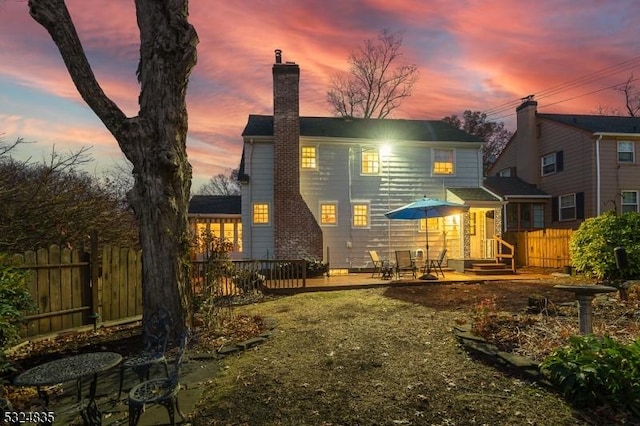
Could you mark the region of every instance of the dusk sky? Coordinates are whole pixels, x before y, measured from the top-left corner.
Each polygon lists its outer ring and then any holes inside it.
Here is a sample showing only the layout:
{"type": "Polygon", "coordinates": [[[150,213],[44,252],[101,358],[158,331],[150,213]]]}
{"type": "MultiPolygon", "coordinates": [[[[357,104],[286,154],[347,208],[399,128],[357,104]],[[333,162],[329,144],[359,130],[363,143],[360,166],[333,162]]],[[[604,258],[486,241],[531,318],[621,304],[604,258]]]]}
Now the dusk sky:
{"type": "MultiPolygon", "coordinates": [[[[283,60],[298,63],[301,69],[301,116],[330,116],[326,95],[331,74],[347,70],[347,55],[366,39],[374,39],[382,29],[403,32],[403,62],[417,64],[421,75],[412,95],[391,118],[438,119],[470,109],[497,113],[489,117],[514,130],[514,114],[520,98],[536,93],[541,113],[595,113],[598,107],[623,107],[623,97],[611,88],[626,81],[631,75],[640,79],[640,0],[539,0],[532,2],[505,0],[235,0],[190,0],[190,20],[199,34],[198,61],[192,75],[187,96],[189,117],[188,154],[194,171],[193,192],[213,175],[228,172],[239,165],[242,143],[241,133],[250,114],[272,114],[272,67],[275,49],[283,50],[283,60]]],[[[29,16],[26,0],[0,0],[0,132],[7,143],[19,137],[38,143],[22,146],[17,154],[39,160],[54,146],[61,153],[91,145],[94,158],[90,171],[99,173],[123,158],[113,137],[80,98],[48,33],[29,16]]],[[[67,4],[96,75],[105,92],[130,116],[137,115],[139,88],[135,74],[140,50],[133,0],[69,0],[67,4]]]]}

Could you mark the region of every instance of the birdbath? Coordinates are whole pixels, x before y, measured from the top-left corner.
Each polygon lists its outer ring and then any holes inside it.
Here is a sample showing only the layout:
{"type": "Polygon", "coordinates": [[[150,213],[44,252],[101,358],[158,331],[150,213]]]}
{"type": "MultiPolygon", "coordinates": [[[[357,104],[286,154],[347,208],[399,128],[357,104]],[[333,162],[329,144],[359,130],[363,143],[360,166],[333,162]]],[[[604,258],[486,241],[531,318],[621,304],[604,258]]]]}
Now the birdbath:
{"type": "Polygon", "coordinates": [[[597,294],[613,292],[618,291],[615,287],[599,285],[555,285],[554,288],[565,291],[573,292],[578,301],[579,323],[580,334],[588,334],[592,333],[592,302],[597,294]]]}

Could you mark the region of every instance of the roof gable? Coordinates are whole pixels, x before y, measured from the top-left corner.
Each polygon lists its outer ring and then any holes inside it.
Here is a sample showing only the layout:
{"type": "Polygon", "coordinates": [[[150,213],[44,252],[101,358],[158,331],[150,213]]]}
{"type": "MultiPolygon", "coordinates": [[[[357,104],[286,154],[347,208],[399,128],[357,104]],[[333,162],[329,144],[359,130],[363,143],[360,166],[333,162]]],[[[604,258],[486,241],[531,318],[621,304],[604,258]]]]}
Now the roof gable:
{"type": "MultiPolygon", "coordinates": [[[[300,136],[313,137],[344,138],[382,140],[439,141],[466,142],[483,143],[481,139],[440,120],[418,120],[342,118],[326,117],[300,117],[300,136]]],[[[273,116],[259,115],[250,115],[246,126],[242,134],[243,137],[260,136],[273,136],[273,116]]]]}
{"type": "Polygon", "coordinates": [[[522,180],[516,177],[486,176],[482,186],[484,187],[493,193],[502,197],[524,197],[547,198],[551,197],[547,193],[539,189],[534,185],[529,184],[522,180]]]}

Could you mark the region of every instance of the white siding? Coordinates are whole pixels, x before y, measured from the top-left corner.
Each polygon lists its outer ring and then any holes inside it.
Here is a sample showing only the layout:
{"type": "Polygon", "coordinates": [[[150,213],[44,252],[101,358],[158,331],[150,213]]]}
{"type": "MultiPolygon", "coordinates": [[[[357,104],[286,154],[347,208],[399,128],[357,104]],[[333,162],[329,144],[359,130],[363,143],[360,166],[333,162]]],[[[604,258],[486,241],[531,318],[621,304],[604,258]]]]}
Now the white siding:
{"type": "Polygon", "coordinates": [[[274,253],[273,208],[273,144],[266,142],[256,142],[252,143],[245,143],[245,173],[250,177],[249,184],[242,186],[242,202],[243,244],[243,254],[245,259],[264,259],[273,257],[274,253]],[[252,225],[252,205],[257,202],[270,204],[270,225],[252,225]]]}
{"type": "MultiPolygon", "coordinates": [[[[313,141],[318,147],[318,169],[314,171],[301,171],[301,193],[320,224],[319,205],[321,201],[338,201],[338,226],[322,226],[325,247],[330,247],[331,268],[364,267],[371,266],[368,250],[377,250],[382,257],[393,256],[394,250],[425,248],[425,232],[419,230],[419,221],[389,221],[383,214],[389,210],[397,208],[423,196],[445,200],[445,186],[478,187],[481,177],[479,153],[477,144],[455,144],[455,175],[442,177],[431,177],[431,158],[433,146],[449,147],[453,145],[399,142],[395,143],[389,158],[381,158],[381,174],[374,176],[360,174],[361,150],[374,148],[374,143],[361,144],[353,142],[338,143],[326,141],[313,141]],[[351,225],[351,206],[354,201],[368,201],[370,205],[370,227],[366,229],[354,229],[351,225]]],[[[433,232],[429,234],[431,258],[435,256],[447,244],[451,258],[460,256],[458,239],[453,245],[445,242],[443,232],[433,232]]],[[[303,144],[312,142],[302,140],[303,144]]]]}

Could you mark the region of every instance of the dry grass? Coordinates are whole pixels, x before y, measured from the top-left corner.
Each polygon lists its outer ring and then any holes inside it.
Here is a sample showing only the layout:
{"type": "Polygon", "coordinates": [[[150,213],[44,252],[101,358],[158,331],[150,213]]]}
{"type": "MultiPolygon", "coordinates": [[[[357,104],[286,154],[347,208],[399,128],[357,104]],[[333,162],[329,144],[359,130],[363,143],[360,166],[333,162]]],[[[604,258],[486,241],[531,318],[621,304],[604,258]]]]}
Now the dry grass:
{"type": "Polygon", "coordinates": [[[200,402],[194,425],[500,425],[588,425],[583,413],[577,413],[555,394],[530,383],[514,378],[470,358],[456,343],[450,328],[457,322],[469,319],[467,311],[444,311],[387,297],[383,288],[366,290],[303,294],[239,308],[237,314],[273,317],[279,321],[276,335],[266,343],[246,353],[224,359],[222,372],[200,402]]]}

